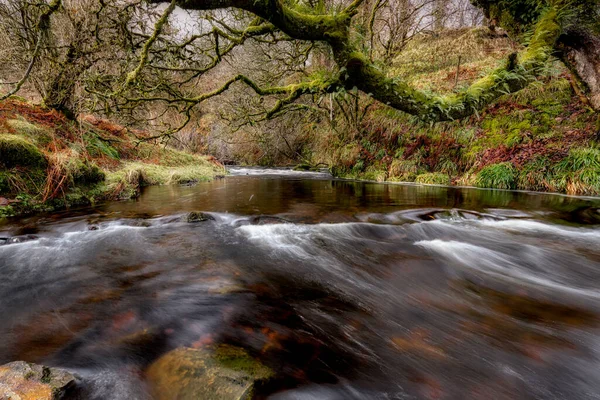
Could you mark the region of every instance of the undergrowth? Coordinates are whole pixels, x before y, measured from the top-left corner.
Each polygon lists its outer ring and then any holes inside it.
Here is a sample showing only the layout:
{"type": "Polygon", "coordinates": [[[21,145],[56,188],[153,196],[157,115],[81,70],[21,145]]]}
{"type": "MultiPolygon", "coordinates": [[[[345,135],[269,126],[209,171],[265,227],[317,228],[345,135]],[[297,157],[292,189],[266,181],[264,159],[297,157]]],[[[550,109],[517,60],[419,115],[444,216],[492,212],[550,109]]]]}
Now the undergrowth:
{"type": "MultiPolygon", "coordinates": [[[[542,77],[519,92],[502,97],[482,112],[462,120],[429,124],[379,103],[373,103],[366,95],[360,99],[359,110],[369,107],[359,125],[351,125],[340,117],[326,123],[311,124],[306,128],[311,146],[303,151],[304,157],[312,163],[327,162],[335,175],[348,178],[405,182],[467,185],[491,188],[561,192],[576,195],[600,195],[600,168],[598,164],[598,141],[600,137],[600,117],[575,93],[573,86],[578,83],[560,61],[554,60],[548,66],[542,77]]],[[[437,35],[422,34],[415,38],[393,63],[391,73],[425,90],[431,89],[442,94],[451,93],[472,82],[501,63],[518,47],[507,38],[494,36],[484,29],[464,29],[437,35]],[[458,55],[462,61],[458,67],[458,55]]]]}
{"type": "Polygon", "coordinates": [[[0,206],[0,217],[39,211],[47,211],[77,205],[91,204],[108,199],[128,199],[138,195],[142,186],[205,181],[225,172],[223,168],[214,158],[192,154],[147,142],[138,142],[137,138],[148,134],[139,131],[133,132],[111,122],[88,117],[76,122],[66,120],[59,114],[19,100],[12,99],[2,103],[0,115],[0,197],[5,205],[0,206]]]}

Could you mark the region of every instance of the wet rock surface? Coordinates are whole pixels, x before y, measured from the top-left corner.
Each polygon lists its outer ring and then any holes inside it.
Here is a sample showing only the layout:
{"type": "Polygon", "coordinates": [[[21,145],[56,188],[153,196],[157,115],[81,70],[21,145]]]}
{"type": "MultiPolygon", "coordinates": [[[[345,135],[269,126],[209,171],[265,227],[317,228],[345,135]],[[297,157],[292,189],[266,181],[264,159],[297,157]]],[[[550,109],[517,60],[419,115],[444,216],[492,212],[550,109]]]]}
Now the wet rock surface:
{"type": "Polygon", "coordinates": [[[0,237],[0,245],[21,243],[33,240],[37,240],[38,238],[37,236],[33,235],[22,235],[24,236],[4,237],[0,237]]]}
{"type": "Polygon", "coordinates": [[[228,400],[243,400],[252,398],[254,387],[257,382],[266,380],[272,376],[272,371],[251,357],[242,349],[232,346],[222,345],[215,348],[207,349],[181,348],[171,351],[160,358],[149,367],[147,374],[154,398],[161,400],[181,399],[228,400]]]}
{"type": "Polygon", "coordinates": [[[76,378],[71,374],[65,370],[29,363],[22,361],[16,361],[0,366],[0,400],[54,400],[70,398],[74,393],[76,386],[76,378]]]}
{"type": "Polygon", "coordinates": [[[202,222],[211,220],[215,220],[215,218],[209,214],[206,213],[193,211],[193,212],[188,213],[184,218],[186,222],[191,223],[202,222]]]}

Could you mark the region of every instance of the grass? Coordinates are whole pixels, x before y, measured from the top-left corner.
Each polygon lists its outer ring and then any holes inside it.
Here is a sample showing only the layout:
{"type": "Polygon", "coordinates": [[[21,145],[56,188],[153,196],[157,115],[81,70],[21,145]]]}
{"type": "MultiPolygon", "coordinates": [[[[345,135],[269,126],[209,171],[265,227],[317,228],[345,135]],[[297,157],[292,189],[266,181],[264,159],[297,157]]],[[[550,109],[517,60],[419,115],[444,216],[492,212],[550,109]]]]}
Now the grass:
{"type": "Polygon", "coordinates": [[[35,143],[39,145],[47,145],[51,140],[51,132],[47,129],[38,125],[31,123],[24,119],[19,118],[17,119],[10,119],[6,121],[6,124],[10,130],[16,133],[24,136],[31,140],[35,143]]]}
{"type": "Polygon", "coordinates": [[[475,179],[475,183],[477,187],[484,188],[509,189],[516,189],[516,171],[513,165],[507,161],[502,163],[494,164],[484,167],[477,175],[475,179]]]}
{"type": "Polygon", "coordinates": [[[211,179],[214,175],[214,168],[207,162],[196,158],[194,163],[178,166],[170,166],[151,164],[140,162],[129,162],[124,164],[123,167],[113,172],[108,173],[106,180],[107,189],[115,198],[129,198],[138,196],[141,186],[158,185],[178,184],[194,182],[207,181],[211,179]]]}
{"type": "Polygon", "coordinates": [[[142,186],[206,181],[226,171],[213,157],[202,156],[144,142],[136,142],[137,138],[147,133],[136,131],[135,136],[126,129],[108,121],[87,118],[77,122],[70,122],[53,112],[28,103],[12,99],[4,102],[0,116],[0,129],[4,128],[7,133],[0,133],[0,196],[11,199],[11,204],[0,208],[0,217],[39,211],[47,211],[77,205],[93,204],[106,199],[128,199],[138,195],[142,186]]]}
{"type": "Polygon", "coordinates": [[[552,168],[553,175],[551,184],[555,189],[574,195],[592,195],[600,193],[600,148],[589,147],[587,148],[573,148],[566,157],[552,168]]]}
{"type": "Polygon", "coordinates": [[[450,184],[450,178],[447,174],[441,173],[429,173],[418,175],[415,180],[416,183],[425,184],[448,185],[450,184]]]}
{"type": "Polygon", "coordinates": [[[517,186],[519,189],[535,191],[545,191],[549,190],[549,175],[551,162],[545,156],[540,156],[527,164],[519,171],[517,179],[517,186]]]}

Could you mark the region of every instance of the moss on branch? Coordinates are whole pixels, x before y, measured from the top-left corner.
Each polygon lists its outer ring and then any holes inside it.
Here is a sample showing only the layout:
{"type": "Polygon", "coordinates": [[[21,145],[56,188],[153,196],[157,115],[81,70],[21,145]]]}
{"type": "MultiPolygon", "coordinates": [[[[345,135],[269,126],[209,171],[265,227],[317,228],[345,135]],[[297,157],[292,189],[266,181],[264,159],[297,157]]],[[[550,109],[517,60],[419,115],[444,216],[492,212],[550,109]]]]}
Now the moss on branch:
{"type": "Polygon", "coordinates": [[[347,65],[349,76],[348,83],[370,94],[375,98],[395,108],[420,117],[425,120],[438,121],[460,119],[477,112],[502,95],[513,93],[525,87],[542,72],[558,38],[562,30],[560,25],[558,12],[552,7],[540,17],[529,45],[524,52],[520,54],[515,62],[514,58],[504,66],[483,77],[461,92],[444,97],[432,95],[416,90],[401,80],[389,78],[372,64],[363,54],[355,52],[348,57],[347,65]]]}
{"type": "Polygon", "coordinates": [[[277,114],[283,105],[290,103],[305,93],[326,92],[342,86],[349,88],[356,87],[374,98],[394,108],[417,116],[426,121],[442,121],[460,119],[475,113],[503,95],[515,92],[525,87],[542,73],[547,62],[562,31],[560,14],[555,7],[548,7],[536,17],[533,35],[526,50],[516,57],[512,56],[508,62],[459,93],[441,97],[417,90],[398,78],[390,78],[350,42],[350,22],[362,1],[355,0],[341,13],[333,15],[315,15],[302,12],[277,0],[178,0],[178,4],[184,8],[208,10],[217,8],[236,7],[253,13],[269,22],[278,29],[295,39],[327,42],[331,47],[341,72],[337,80],[325,82],[307,82],[283,87],[261,88],[245,77],[237,76],[215,91],[187,100],[196,103],[219,94],[226,90],[236,81],[243,81],[259,95],[288,94],[286,98],[278,101],[273,111],[267,113],[267,117],[277,114]]]}

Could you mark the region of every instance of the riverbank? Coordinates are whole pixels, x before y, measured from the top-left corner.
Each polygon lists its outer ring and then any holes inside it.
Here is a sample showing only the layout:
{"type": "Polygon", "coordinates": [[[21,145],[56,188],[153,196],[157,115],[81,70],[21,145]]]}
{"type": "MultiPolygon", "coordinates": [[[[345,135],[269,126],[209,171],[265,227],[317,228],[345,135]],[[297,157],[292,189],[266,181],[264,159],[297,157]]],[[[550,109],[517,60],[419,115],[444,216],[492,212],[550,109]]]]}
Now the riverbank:
{"type": "Polygon", "coordinates": [[[11,99],[0,103],[0,218],[33,212],[48,211],[83,205],[89,205],[108,200],[129,199],[137,197],[142,186],[207,181],[226,173],[224,167],[213,157],[182,152],[166,146],[159,146],[146,132],[128,129],[105,120],[88,117],[75,121],[69,120],[58,112],[25,102],[11,99]]]}
{"type": "MultiPolygon", "coordinates": [[[[210,149],[213,154],[251,165],[258,164],[267,166],[295,164],[306,170],[326,165],[336,177],[383,182],[388,181],[562,193],[572,195],[600,195],[600,115],[591,108],[581,86],[559,59],[553,59],[542,77],[517,93],[504,96],[482,111],[462,120],[430,124],[373,100],[368,95],[354,90],[334,94],[319,100],[319,111],[291,114],[263,127],[261,142],[254,141],[256,126],[235,132],[236,144],[229,145],[226,153],[219,153],[221,141],[210,149]],[[276,130],[280,135],[269,135],[276,130]]],[[[417,88],[442,95],[450,95],[458,92],[506,61],[520,46],[505,35],[491,33],[487,28],[447,30],[442,34],[424,33],[416,35],[390,64],[389,77],[398,77],[417,88]]],[[[207,138],[214,130],[207,130],[207,138]]]]}
{"type": "MultiPolygon", "coordinates": [[[[311,161],[328,163],[336,176],[381,181],[394,181],[561,193],[573,195],[600,195],[600,118],[581,94],[581,88],[561,62],[556,59],[541,80],[532,83],[524,90],[502,98],[483,112],[461,121],[428,124],[380,104],[374,104],[355,127],[338,140],[333,140],[336,134],[317,133],[311,161]]],[[[490,35],[486,29],[456,30],[440,36],[424,35],[416,38],[394,62],[393,73],[424,89],[446,94],[452,93],[506,60],[515,49],[515,44],[506,37],[490,35]]]]}

